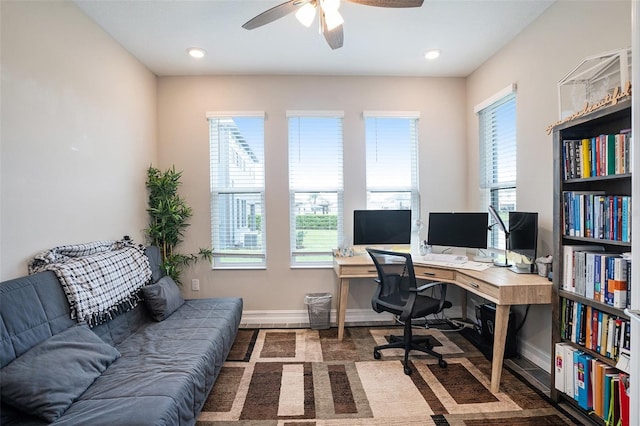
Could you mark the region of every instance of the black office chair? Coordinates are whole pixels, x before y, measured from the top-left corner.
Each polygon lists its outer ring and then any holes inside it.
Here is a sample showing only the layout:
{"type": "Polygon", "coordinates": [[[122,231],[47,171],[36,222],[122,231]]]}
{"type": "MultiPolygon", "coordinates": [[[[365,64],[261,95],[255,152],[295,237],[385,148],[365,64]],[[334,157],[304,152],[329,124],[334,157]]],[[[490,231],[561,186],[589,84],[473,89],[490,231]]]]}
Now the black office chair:
{"type": "Polygon", "coordinates": [[[390,336],[391,343],[374,347],[374,359],[381,359],[380,350],[395,348],[404,348],[404,371],[409,376],[412,372],[408,362],[409,354],[412,350],[427,353],[437,358],[440,367],[445,368],[448,364],[439,353],[433,351],[433,346],[427,337],[414,338],[412,332],[412,319],[425,317],[451,307],[451,303],[445,300],[447,287],[445,283],[437,282],[430,282],[418,288],[410,254],[374,249],[366,249],[372,258],[378,274],[376,281],[378,285],[372,299],[372,307],[377,312],[389,312],[398,316],[400,322],[404,323],[404,336],[390,336]],[[440,298],[436,299],[419,293],[425,290],[436,286],[440,286],[440,298]]]}

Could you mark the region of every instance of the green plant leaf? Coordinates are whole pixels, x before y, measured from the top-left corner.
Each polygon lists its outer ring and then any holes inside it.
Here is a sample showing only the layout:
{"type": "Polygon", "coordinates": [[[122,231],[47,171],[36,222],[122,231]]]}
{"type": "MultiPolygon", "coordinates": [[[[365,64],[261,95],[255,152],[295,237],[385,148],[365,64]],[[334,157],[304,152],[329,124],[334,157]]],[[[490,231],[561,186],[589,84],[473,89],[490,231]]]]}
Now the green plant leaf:
{"type": "Polygon", "coordinates": [[[148,205],[147,212],[149,216],[149,224],[145,232],[149,244],[160,247],[162,263],[161,267],[165,275],[172,277],[176,283],[181,284],[180,275],[184,269],[195,263],[201,258],[210,262],[213,258],[213,250],[208,248],[201,248],[197,254],[182,254],[175,252],[175,247],[183,242],[185,228],[190,226],[188,220],[193,214],[193,210],[178,193],[178,189],[181,185],[182,171],[176,171],[174,166],[163,172],[151,165],[147,170],[147,178],[146,185],[148,192],[148,205]]]}

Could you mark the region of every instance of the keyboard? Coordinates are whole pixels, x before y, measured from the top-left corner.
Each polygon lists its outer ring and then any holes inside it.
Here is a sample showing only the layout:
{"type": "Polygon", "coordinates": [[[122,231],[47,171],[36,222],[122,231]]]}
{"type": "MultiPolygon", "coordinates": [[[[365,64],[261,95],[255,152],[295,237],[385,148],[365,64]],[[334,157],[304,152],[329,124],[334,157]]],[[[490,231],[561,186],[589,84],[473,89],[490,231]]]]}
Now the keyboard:
{"type": "Polygon", "coordinates": [[[428,253],[423,257],[425,261],[434,261],[452,263],[462,264],[467,262],[468,260],[467,256],[451,254],[439,253],[428,253]]]}

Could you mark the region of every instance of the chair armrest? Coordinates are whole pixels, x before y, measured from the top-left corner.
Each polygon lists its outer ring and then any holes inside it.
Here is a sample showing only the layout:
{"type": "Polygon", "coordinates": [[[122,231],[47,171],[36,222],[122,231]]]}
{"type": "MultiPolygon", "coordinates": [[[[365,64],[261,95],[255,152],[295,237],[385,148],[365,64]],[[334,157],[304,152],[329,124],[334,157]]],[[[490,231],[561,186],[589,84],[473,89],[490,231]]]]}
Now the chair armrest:
{"type": "Polygon", "coordinates": [[[411,289],[409,290],[418,293],[433,287],[443,285],[447,283],[441,282],[429,282],[431,283],[427,283],[415,289],[411,289]]]}

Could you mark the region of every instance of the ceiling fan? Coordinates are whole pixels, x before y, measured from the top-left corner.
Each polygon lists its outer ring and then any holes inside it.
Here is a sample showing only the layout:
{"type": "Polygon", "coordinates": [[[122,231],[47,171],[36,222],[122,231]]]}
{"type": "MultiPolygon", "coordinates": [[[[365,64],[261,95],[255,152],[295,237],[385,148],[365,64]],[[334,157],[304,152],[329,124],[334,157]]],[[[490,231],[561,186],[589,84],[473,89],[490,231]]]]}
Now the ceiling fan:
{"type": "MultiPolygon", "coordinates": [[[[315,17],[316,9],[320,8],[319,19],[319,28],[329,46],[333,49],[337,49],[343,46],[343,30],[342,25],[344,21],[338,10],[340,5],[340,0],[290,0],[269,9],[246,22],[242,27],[249,30],[257,28],[283,17],[291,13],[295,12],[297,18],[305,27],[310,27],[315,17]]],[[[391,8],[401,8],[420,7],[424,0],[345,0],[350,2],[364,5],[391,8]]]]}

